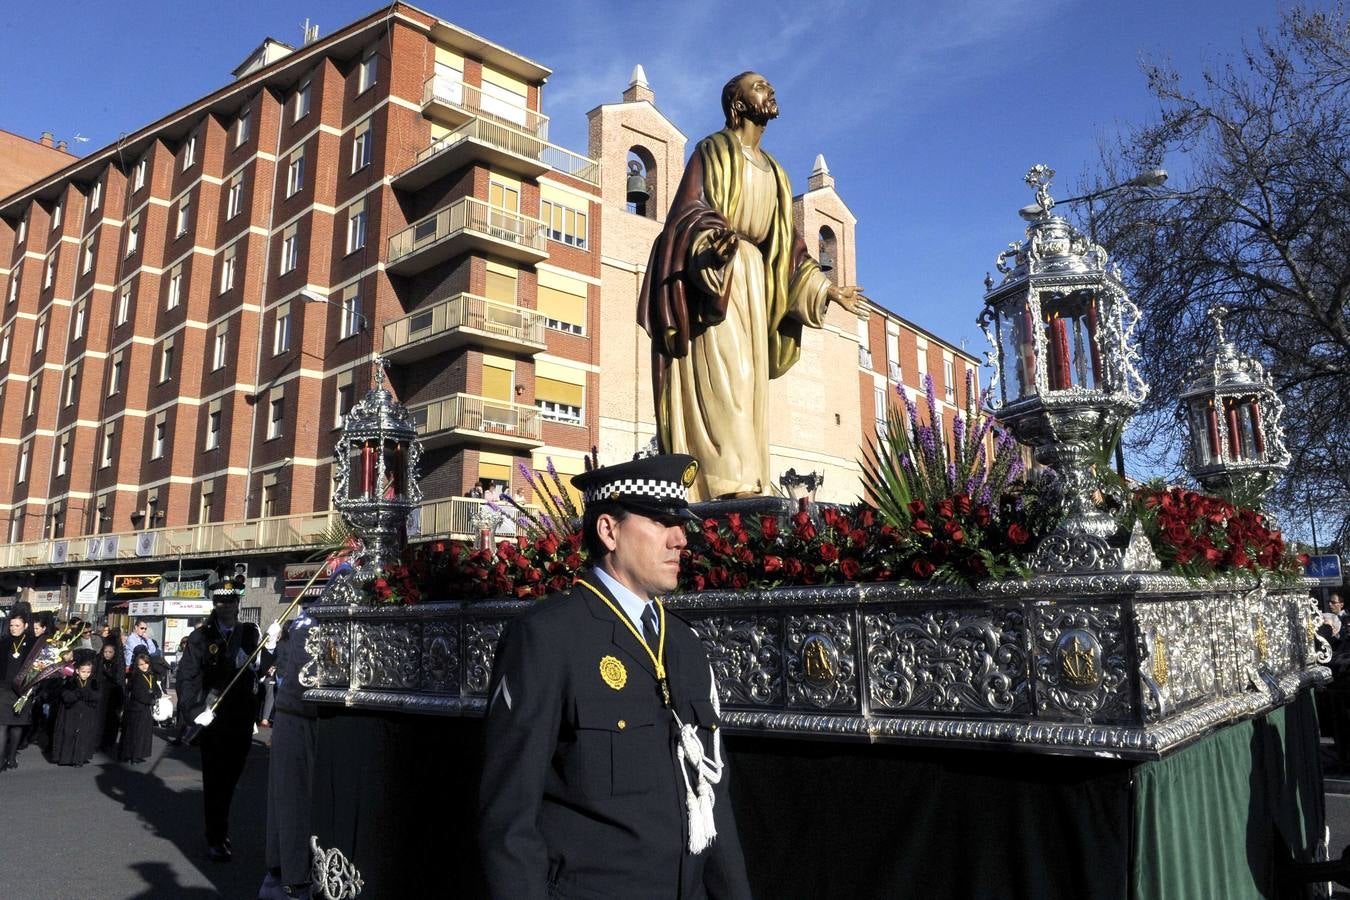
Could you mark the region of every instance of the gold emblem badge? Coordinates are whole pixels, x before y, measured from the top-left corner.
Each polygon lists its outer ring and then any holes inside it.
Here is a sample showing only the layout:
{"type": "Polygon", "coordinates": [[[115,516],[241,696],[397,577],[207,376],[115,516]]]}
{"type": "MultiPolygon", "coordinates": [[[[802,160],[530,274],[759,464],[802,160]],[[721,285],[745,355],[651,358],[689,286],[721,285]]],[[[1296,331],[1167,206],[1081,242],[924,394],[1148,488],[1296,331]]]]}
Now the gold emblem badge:
{"type": "Polygon", "coordinates": [[[684,471],[682,477],[683,486],[687,488],[693,484],[698,471],[699,463],[695,460],[690,462],[684,471]]]}
{"type": "Polygon", "coordinates": [[[604,656],[599,664],[599,670],[602,678],[607,685],[616,691],[624,689],[627,679],[626,669],[620,660],[612,656],[604,656]]]}
{"type": "Polygon", "coordinates": [[[220,648],[218,644],[213,643],[208,646],[208,650],[211,655],[214,655],[218,653],[220,648]]]}

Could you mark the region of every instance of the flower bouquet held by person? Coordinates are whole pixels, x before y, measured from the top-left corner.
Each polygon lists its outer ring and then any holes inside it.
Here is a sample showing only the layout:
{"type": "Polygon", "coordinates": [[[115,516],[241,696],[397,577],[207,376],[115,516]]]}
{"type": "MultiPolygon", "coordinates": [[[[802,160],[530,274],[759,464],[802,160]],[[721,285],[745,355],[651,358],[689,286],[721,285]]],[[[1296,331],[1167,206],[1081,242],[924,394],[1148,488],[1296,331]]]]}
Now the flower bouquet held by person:
{"type": "Polygon", "coordinates": [[[51,677],[67,677],[73,673],[73,648],[88,630],[86,625],[80,619],[72,619],[66,628],[52,633],[38,640],[28,655],[19,674],[14,680],[13,687],[19,698],[14,705],[15,713],[22,712],[30,700],[37,686],[51,677]]]}

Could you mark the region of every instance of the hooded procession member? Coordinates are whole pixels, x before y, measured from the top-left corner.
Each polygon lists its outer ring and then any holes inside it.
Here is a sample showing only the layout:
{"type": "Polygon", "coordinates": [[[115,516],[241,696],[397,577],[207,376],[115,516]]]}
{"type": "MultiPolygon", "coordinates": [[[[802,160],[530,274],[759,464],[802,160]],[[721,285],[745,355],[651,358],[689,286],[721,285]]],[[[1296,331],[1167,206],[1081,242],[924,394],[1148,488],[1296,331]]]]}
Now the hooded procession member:
{"type": "Polygon", "coordinates": [[[666,455],[593,470],[571,480],[584,496],[583,536],[593,565],[569,591],[546,598],[508,624],[493,666],[485,733],[485,761],[480,790],[479,844],[490,896],[502,900],[542,900],[546,897],[739,898],[751,896],[723,767],[711,670],[701,641],[687,623],[667,612],[657,596],[676,589],[688,511],[687,492],[699,469],[696,460],[687,455],[666,455]]]}
{"type": "Polygon", "coordinates": [[[51,760],[59,765],[82,766],[91,760],[102,735],[102,722],[99,716],[100,687],[94,676],[94,654],[81,649],[76,656],[74,673],[66,678],[59,693],[59,709],[56,715],[51,760]]]}
{"type": "Polygon", "coordinates": [[[125,707],[123,717],[122,734],[118,756],[120,761],[135,764],[143,763],[151,754],[153,745],[153,708],[156,701],[163,693],[163,688],[152,667],[149,652],[143,647],[138,647],[133,656],[132,668],[126,675],[125,707]]]}
{"type": "Polygon", "coordinates": [[[185,721],[192,721],[220,698],[212,718],[200,733],[206,844],[208,857],[216,863],[232,859],[229,843],[229,813],[234,792],[245,765],[254,727],[256,678],[240,677],[230,690],[226,690],[260,643],[260,632],[255,624],[239,621],[239,594],[231,590],[215,593],[213,610],[204,623],[190,634],[178,668],[177,683],[185,721]]]}

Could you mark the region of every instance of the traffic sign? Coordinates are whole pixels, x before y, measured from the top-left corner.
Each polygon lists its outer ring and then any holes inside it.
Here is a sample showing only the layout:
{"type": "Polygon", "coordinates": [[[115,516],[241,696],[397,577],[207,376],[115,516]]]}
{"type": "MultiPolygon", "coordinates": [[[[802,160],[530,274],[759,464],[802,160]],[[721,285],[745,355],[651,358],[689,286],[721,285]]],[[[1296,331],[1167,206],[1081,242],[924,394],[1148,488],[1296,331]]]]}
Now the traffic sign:
{"type": "Polygon", "coordinates": [[[1305,569],[1307,577],[1317,579],[1320,586],[1329,587],[1340,587],[1343,583],[1343,577],[1340,557],[1336,555],[1318,555],[1310,557],[1305,569]]]}

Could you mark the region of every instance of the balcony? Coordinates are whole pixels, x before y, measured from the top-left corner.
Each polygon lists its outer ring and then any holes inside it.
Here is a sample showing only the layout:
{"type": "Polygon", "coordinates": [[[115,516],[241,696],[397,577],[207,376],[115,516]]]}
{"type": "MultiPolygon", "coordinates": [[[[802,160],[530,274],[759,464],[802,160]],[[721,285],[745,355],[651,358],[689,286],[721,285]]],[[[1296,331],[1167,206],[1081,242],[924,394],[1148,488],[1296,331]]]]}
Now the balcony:
{"type": "Polygon", "coordinates": [[[600,163],[547,142],[528,132],[508,124],[482,118],[474,118],[420,151],[414,164],[393,179],[393,186],[401,190],[415,191],[475,161],[526,178],[533,178],[550,171],[558,171],[598,187],[600,180],[600,163]]]}
{"type": "Polygon", "coordinates": [[[404,228],[389,239],[386,271],[400,275],[415,275],[464,252],[479,251],[527,264],[534,264],[547,258],[545,229],[541,221],[494,207],[473,197],[465,197],[404,228]]]}
{"type": "Polygon", "coordinates": [[[543,319],[533,310],[497,302],[465,292],[385,325],[381,354],[393,363],[406,364],[466,345],[494,349],[512,353],[536,354],[547,349],[543,319]]]}
{"type": "Polygon", "coordinates": [[[422,109],[423,115],[433,115],[452,124],[458,124],[475,117],[483,117],[491,120],[510,124],[542,140],[547,140],[549,117],[539,112],[510,104],[484,93],[480,87],[466,84],[459,80],[434,76],[425,82],[422,109]]]}
{"type": "Polygon", "coordinates": [[[858,366],[865,369],[872,370],[873,362],[871,351],[865,347],[859,345],[858,350],[858,366]]]}
{"type": "Polygon", "coordinates": [[[335,514],[325,511],[312,513],[94,535],[81,535],[55,540],[32,541],[0,547],[0,570],[62,567],[77,564],[105,565],[122,561],[149,563],[201,557],[283,551],[311,547],[319,543],[334,521],[335,514]]]}
{"type": "Polygon", "coordinates": [[[424,446],[431,448],[465,443],[488,444],[517,448],[533,448],[543,445],[540,415],[536,407],[465,394],[457,394],[426,404],[409,407],[424,446]]]}
{"type": "Polygon", "coordinates": [[[894,361],[888,361],[888,379],[895,382],[903,382],[903,375],[901,367],[899,363],[894,361]]]}
{"type": "MultiPolygon", "coordinates": [[[[410,540],[423,541],[441,537],[456,539],[477,539],[479,531],[479,517],[486,513],[496,518],[498,514],[487,508],[487,502],[481,499],[455,497],[423,503],[420,508],[419,534],[410,540]]],[[[506,538],[517,534],[517,526],[510,513],[514,510],[505,501],[496,504],[501,513],[494,532],[497,539],[506,538]]],[[[526,505],[528,509],[537,514],[538,508],[526,505]]]]}

